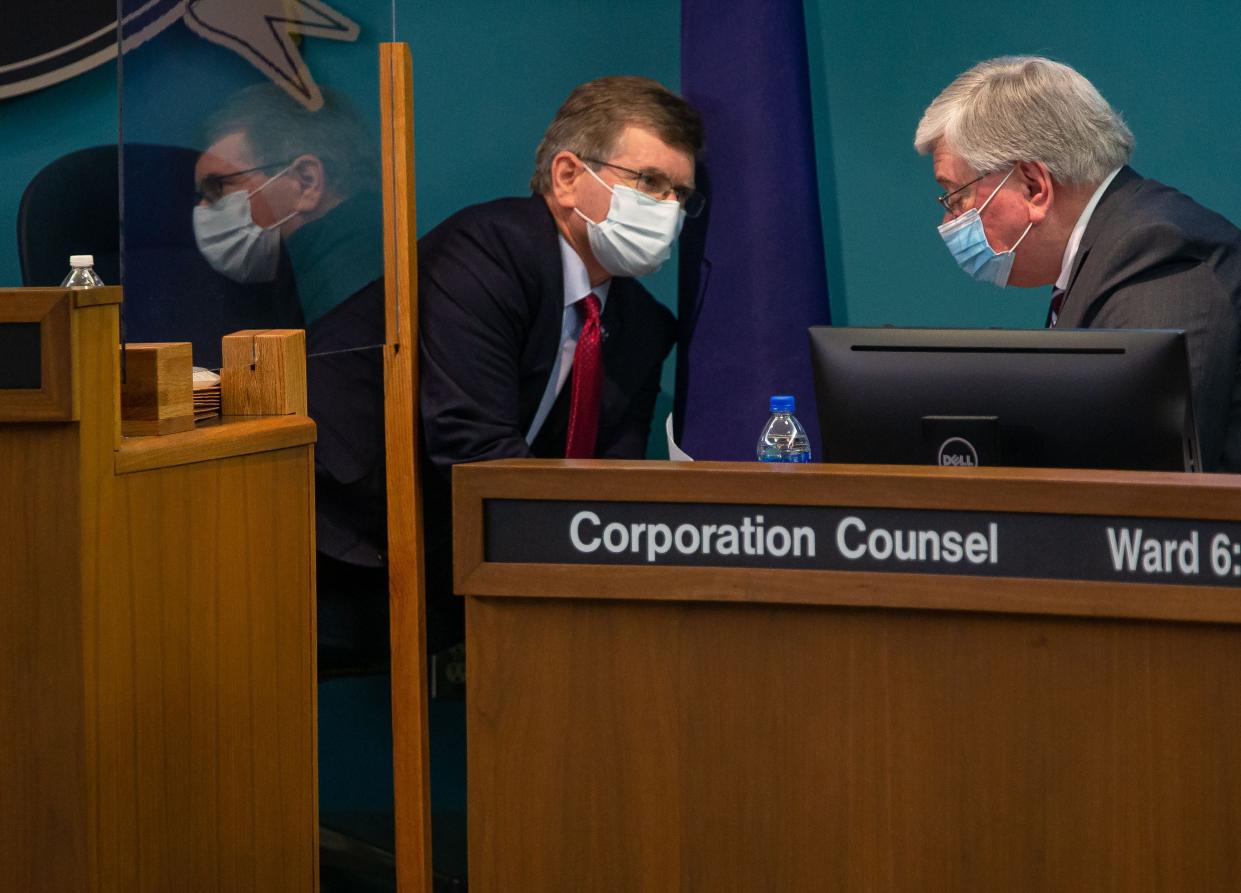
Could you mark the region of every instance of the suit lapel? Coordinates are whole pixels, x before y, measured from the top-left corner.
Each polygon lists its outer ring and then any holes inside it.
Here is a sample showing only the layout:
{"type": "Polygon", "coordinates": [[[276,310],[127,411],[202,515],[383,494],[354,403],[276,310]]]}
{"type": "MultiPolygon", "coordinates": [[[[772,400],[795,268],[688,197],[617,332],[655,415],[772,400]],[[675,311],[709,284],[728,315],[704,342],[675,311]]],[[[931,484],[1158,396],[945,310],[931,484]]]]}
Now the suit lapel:
{"type": "Polygon", "coordinates": [[[521,417],[523,430],[529,426],[541,400],[559,348],[564,308],[564,283],[558,230],[542,196],[535,195],[529,199],[529,230],[535,250],[533,255],[537,260],[537,274],[531,286],[534,290],[533,303],[535,308],[530,323],[529,344],[522,361],[521,417]]]}
{"type": "Polygon", "coordinates": [[[1095,207],[1079,245],[1071,270],[1065,298],[1057,324],[1057,328],[1073,328],[1080,324],[1088,308],[1088,303],[1097,288],[1097,283],[1091,284],[1089,274],[1083,280],[1080,275],[1100,234],[1107,230],[1122,204],[1121,195],[1130,185],[1141,181],[1141,176],[1126,164],[1115,176],[1095,207]],[[1080,283],[1082,288],[1076,289],[1080,283]]]}
{"type": "Polygon", "coordinates": [[[625,294],[632,281],[622,278],[614,278],[609,286],[608,297],[601,319],[603,343],[602,343],[605,374],[610,360],[614,357],[617,346],[623,343],[622,330],[623,332],[625,294]]]}

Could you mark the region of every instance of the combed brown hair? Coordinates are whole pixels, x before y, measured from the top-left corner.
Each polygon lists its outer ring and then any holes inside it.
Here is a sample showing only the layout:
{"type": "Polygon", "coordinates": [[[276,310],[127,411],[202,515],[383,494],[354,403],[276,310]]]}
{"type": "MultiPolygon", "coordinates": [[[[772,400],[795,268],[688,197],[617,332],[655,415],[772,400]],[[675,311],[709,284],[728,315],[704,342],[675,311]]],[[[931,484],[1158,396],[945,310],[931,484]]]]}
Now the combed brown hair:
{"type": "Polygon", "coordinates": [[[701,152],[703,141],[703,126],[699,115],[686,100],[649,78],[633,76],[609,76],[590,81],[575,88],[562,105],[545,133],[536,153],[534,173],[530,182],[531,191],[541,195],[551,190],[551,160],[561,151],[570,151],[579,156],[606,160],[613,154],[616,142],[626,127],[637,126],[649,130],[667,145],[696,157],[701,152]]]}

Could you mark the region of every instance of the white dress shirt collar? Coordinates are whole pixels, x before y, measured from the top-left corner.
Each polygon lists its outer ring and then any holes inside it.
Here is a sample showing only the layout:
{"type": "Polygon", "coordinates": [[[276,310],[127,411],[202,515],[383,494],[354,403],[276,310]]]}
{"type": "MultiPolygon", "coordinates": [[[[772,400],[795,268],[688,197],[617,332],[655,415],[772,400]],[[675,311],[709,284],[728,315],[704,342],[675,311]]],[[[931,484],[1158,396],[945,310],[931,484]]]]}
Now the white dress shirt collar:
{"type": "Polygon", "coordinates": [[[584,297],[591,291],[600,299],[601,311],[606,301],[611,279],[592,288],[585,263],[561,234],[558,238],[561,258],[564,287],[564,305],[566,309],[584,297]]]}
{"type": "Polygon", "coordinates": [[[1117,167],[1099,185],[1080,215],[1071,233],[1064,252],[1060,274],[1054,284],[1055,288],[1063,290],[1067,288],[1070,281],[1073,265],[1086,228],[1092,215],[1102,196],[1121,168],[1117,167]]]}

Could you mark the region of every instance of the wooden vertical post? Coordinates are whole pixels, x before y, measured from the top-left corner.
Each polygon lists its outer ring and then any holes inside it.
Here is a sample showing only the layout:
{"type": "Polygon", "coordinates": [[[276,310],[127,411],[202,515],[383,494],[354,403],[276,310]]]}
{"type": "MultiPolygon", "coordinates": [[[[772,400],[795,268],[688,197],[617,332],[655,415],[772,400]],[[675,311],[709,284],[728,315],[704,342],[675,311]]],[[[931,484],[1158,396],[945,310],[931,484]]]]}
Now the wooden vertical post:
{"type": "Polygon", "coordinates": [[[425,611],[425,582],[416,403],[418,391],[417,270],[411,53],[406,43],[381,43],[380,48],[380,83],[385,266],[386,341],[384,354],[388,543],[390,600],[394,797],[395,803],[397,882],[400,893],[431,893],[431,875],[427,665],[425,611]]]}

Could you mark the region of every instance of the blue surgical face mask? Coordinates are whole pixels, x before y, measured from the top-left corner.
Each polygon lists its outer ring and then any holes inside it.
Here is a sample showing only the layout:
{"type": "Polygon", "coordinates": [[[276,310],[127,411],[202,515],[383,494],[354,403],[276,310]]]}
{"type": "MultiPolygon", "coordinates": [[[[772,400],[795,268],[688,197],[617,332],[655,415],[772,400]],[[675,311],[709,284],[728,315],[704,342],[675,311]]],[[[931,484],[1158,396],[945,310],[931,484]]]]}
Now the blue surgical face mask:
{"type": "Polygon", "coordinates": [[[1003,287],[1007,285],[1015,257],[1015,251],[1033,225],[1032,221],[1013,246],[1005,252],[996,252],[989,244],[981,218],[981,213],[1016,169],[1015,165],[980,207],[970,209],[960,216],[938,227],[938,231],[958,264],[966,273],[976,280],[1003,287]]]}

